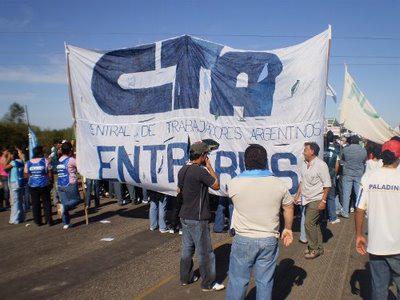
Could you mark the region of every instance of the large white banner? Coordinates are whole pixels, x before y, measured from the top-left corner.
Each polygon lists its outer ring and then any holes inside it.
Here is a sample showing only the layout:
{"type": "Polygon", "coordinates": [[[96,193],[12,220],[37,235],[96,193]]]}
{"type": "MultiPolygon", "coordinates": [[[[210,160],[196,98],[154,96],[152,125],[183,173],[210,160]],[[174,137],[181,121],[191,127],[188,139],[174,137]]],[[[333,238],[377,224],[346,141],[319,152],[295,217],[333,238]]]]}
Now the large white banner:
{"type": "Polygon", "coordinates": [[[269,157],[269,167],[274,174],[284,179],[294,194],[299,184],[298,169],[302,159],[303,144],[307,141],[316,141],[322,146],[330,33],[330,29],[300,44],[269,51],[251,51],[234,49],[190,36],[183,36],[136,47],[105,52],[82,49],[71,45],[66,46],[72,107],[77,129],[77,162],[79,172],[88,178],[101,179],[114,179],[172,195],[176,194],[177,173],[188,158],[188,143],[210,138],[220,143],[219,149],[210,154],[210,158],[221,182],[220,195],[226,195],[226,183],[244,169],[243,152],[249,144],[258,143],[267,149],[269,157]]]}
{"type": "Polygon", "coordinates": [[[347,67],[345,69],[344,85],[343,94],[340,111],[340,123],[346,128],[374,142],[381,144],[388,140],[392,137],[400,134],[394,130],[379,116],[377,112],[367,99],[363,93],[356,84],[354,80],[348,72],[347,67]]]}

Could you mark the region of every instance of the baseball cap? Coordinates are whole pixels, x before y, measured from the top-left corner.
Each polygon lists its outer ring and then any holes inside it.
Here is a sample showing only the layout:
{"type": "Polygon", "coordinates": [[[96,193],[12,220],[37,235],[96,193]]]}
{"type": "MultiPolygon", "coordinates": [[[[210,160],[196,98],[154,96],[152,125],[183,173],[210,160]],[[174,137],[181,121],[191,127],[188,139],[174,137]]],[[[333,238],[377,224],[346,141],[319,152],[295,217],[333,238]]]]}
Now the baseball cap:
{"type": "Polygon", "coordinates": [[[395,155],[396,158],[400,158],[400,142],[396,140],[390,140],[386,142],[385,142],[382,147],[382,152],[386,150],[390,151],[391,152],[395,155]]]}
{"type": "Polygon", "coordinates": [[[209,146],[207,144],[202,141],[197,141],[199,142],[193,143],[190,147],[190,152],[194,154],[201,155],[210,151],[209,146]]]}

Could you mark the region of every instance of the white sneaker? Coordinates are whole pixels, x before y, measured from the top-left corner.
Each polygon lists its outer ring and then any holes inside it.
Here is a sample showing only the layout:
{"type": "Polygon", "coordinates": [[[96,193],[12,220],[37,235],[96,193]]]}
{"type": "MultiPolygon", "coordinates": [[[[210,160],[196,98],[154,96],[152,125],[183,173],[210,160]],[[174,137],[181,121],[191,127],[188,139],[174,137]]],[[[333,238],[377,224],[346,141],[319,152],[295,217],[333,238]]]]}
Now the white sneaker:
{"type": "Polygon", "coordinates": [[[71,227],[69,226],[71,225],[64,225],[63,228],[65,230],[71,227]]]}
{"type": "Polygon", "coordinates": [[[351,214],[352,212],[353,214],[355,210],[352,206],[350,209],[351,214]]]}
{"type": "Polygon", "coordinates": [[[335,220],[330,222],[331,224],[335,224],[340,223],[340,219],[338,218],[335,220]]]}
{"type": "Polygon", "coordinates": [[[160,230],[159,229],[160,233],[164,234],[165,233],[169,233],[169,230],[160,230]]]}
{"type": "Polygon", "coordinates": [[[180,285],[185,286],[187,285],[198,281],[199,277],[195,275],[194,275],[191,281],[192,282],[187,283],[183,283],[180,285]]]}
{"type": "Polygon", "coordinates": [[[170,230],[169,228],[169,233],[172,234],[176,233],[175,232],[175,230],[171,228],[170,230]]]}
{"type": "Polygon", "coordinates": [[[226,288],[225,287],[225,286],[221,284],[217,283],[213,283],[215,284],[209,289],[204,289],[203,287],[202,291],[220,291],[226,288]]]}
{"type": "Polygon", "coordinates": [[[179,231],[179,235],[182,235],[183,233],[181,229],[179,231]]]}

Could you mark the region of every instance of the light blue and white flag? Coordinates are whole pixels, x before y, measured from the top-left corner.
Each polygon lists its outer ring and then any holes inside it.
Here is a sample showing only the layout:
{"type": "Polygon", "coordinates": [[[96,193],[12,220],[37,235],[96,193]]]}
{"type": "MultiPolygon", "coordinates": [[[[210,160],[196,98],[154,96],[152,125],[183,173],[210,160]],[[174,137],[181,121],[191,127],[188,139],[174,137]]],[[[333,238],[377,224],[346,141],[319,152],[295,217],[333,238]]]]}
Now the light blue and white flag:
{"type": "Polygon", "coordinates": [[[28,126],[28,130],[29,146],[29,159],[32,159],[33,155],[33,149],[38,146],[38,141],[36,135],[33,130],[29,127],[28,126]]]}

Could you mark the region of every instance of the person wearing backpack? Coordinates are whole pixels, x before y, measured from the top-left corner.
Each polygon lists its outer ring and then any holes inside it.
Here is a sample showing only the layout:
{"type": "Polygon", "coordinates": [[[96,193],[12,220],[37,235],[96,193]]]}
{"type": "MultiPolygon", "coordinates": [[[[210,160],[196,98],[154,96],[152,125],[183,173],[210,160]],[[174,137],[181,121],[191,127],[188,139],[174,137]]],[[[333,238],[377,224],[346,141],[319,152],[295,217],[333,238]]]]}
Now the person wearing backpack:
{"type": "Polygon", "coordinates": [[[46,223],[50,226],[53,224],[52,217],[51,201],[51,197],[50,193],[52,185],[52,178],[51,167],[45,157],[44,158],[43,148],[42,146],[38,146],[33,149],[33,158],[28,161],[25,166],[25,173],[28,178],[28,183],[32,204],[32,209],[34,222],[39,226],[43,225],[42,224],[41,205],[43,203],[45,218],[46,223]]]}
{"type": "Polygon", "coordinates": [[[62,216],[62,220],[64,225],[62,229],[67,229],[71,226],[70,223],[70,218],[69,211],[76,207],[79,203],[81,201],[78,188],[77,177],[76,173],[77,173],[76,161],[73,156],[72,145],[68,142],[64,142],[61,147],[61,151],[62,155],[59,159],[59,162],[57,166],[57,170],[58,178],[57,182],[58,188],[58,193],[60,200],[59,209],[62,216]]]}

